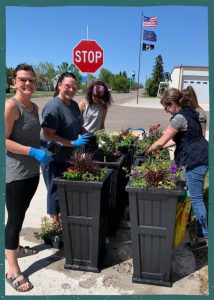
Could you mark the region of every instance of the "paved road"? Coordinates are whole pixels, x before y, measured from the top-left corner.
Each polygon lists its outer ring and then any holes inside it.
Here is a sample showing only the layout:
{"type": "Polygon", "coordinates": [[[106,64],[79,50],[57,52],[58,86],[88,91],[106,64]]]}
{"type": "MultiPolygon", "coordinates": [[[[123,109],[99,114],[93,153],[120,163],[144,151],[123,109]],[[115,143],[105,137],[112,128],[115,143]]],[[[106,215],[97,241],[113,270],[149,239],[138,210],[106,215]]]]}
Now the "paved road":
{"type": "MultiPolygon", "coordinates": [[[[125,93],[113,94],[114,101],[108,112],[106,120],[106,128],[114,130],[119,130],[126,129],[130,127],[142,127],[147,131],[151,125],[155,124],[160,123],[162,129],[165,129],[169,123],[171,115],[165,112],[160,104],[158,99],[154,98],[139,98],[137,106],[137,100],[136,93],[131,93],[125,93]]],[[[36,98],[32,100],[37,103],[39,107],[40,116],[44,106],[51,97],[47,97],[43,98],[36,98]]],[[[84,96],[75,96],[74,100],[78,102],[84,96]]],[[[209,125],[209,114],[207,111],[208,121],[208,127],[209,125]]]]}

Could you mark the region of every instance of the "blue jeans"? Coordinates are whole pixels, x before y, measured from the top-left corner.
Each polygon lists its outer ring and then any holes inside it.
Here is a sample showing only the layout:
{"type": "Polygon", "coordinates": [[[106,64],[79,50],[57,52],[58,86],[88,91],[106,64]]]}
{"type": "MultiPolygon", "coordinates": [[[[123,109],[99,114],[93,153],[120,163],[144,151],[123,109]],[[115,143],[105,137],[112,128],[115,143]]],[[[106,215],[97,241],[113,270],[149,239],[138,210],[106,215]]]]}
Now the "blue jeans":
{"type": "Polygon", "coordinates": [[[197,236],[199,237],[203,237],[208,238],[208,233],[207,214],[206,207],[205,207],[203,199],[203,192],[205,176],[206,176],[208,169],[208,167],[204,165],[200,165],[191,170],[186,170],[186,180],[189,193],[189,195],[194,213],[196,218],[197,226],[197,236]]]}
{"type": "Polygon", "coordinates": [[[41,165],[42,172],[43,174],[44,180],[47,190],[47,213],[51,215],[57,215],[59,212],[59,197],[57,191],[57,186],[54,182],[55,177],[61,177],[63,172],[70,166],[70,164],[66,162],[61,162],[51,161],[49,164],[45,165],[41,165]]]}

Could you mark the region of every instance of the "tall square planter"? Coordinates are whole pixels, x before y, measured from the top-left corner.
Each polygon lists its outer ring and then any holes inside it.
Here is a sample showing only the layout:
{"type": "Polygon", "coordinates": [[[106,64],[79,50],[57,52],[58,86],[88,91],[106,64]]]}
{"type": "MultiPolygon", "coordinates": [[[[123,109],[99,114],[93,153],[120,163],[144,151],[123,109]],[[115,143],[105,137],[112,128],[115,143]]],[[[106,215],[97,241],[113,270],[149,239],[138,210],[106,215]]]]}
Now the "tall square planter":
{"type": "Polygon", "coordinates": [[[123,154],[119,157],[114,161],[109,161],[105,162],[97,161],[97,164],[101,167],[106,167],[113,170],[112,171],[110,193],[109,213],[108,232],[109,235],[115,235],[119,222],[120,217],[121,217],[125,210],[125,208],[128,203],[128,194],[125,190],[128,180],[125,172],[122,167],[125,167],[127,155],[123,154]]]}
{"type": "Polygon", "coordinates": [[[95,272],[99,272],[101,259],[105,251],[106,236],[110,186],[111,178],[111,170],[108,170],[108,173],[102,182],[71,181],[60,178],[55,179],[59,196],[59,200],[62,223],[63,238],[64,242],[65,265],[65,269],[69,269],[95,272]]]}
{"type": "Polygon", "coordinates": [[[126,188],[129,194],[130,215],[133,261],[134,271],[132,279],[132,282],[158,285],[163,286],[172,286],[171,277],[171,264],[175,221],[176,213],[176,204],[179,196],[183,195],[183,189],[170,190],[155,188],[150,188],[146,190],[139,188],[132,188],[129,182],[126,188]]]}

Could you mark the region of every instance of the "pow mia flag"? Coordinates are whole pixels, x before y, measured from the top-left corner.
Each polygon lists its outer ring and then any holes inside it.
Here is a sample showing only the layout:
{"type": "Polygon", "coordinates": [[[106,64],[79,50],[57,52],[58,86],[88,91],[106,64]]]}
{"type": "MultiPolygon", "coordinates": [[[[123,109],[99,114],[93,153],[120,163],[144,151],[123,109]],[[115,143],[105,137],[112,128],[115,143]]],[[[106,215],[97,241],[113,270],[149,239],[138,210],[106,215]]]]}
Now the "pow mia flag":
{"type": "Polygon", "coordinates": [[[153,44],[149,44],[143,43],[143,45],[142,50],[145,51],[149,51],[154,49],[154,45],[153,44]]]}

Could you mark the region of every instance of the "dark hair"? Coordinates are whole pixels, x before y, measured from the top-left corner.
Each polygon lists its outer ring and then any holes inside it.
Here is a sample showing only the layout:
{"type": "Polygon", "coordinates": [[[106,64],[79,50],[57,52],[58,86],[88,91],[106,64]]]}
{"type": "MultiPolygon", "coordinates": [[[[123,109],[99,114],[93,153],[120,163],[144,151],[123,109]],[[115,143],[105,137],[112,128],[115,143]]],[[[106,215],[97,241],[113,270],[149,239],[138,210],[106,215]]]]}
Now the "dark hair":
{"type": "Polygon", "coordinates": [[[176,88],[171,88],[166,91],[165,92],[161,98],[161,99],[160,103],[164,106],[166,106],[172,103],[176,103],[178,105],[182,107],[187,106],[194,108],[193,100],[187,95],[186,95],[182,92],[176,88]]]}
{"type": "Polygon", "coordinates": [[[100,80],[96,80],[98,81],[95,81],[89,86],[87,91],[86,98],[89,103],[89,105],[91,105],[93,104],[92,93],[93,95],[93,90],[94,86],[99,85],[104,87],[104,93],[102,97],[102,102],[105,107],[106,107],[110,106],[112,102],[112,98],[110,93],[106,85],[100,80]]]}
{"type": "Polygon", "coordinates": [[[77,81],[76,77],[73,73],[69,72],[65,72],[61,74],[58,79],[56,84],[55,89],[54,97],[56,97],[59,93],[59,89],[58,87],[59,83],[60,83],[65,79],[63,78],[70,77],[76,80],[77,81]]]}
{"type": "Polygon", "coordinates": [[[17,65],[13,73],[13,79],[15,79],[17,75],[17,72],[21,70],[28,71],[32,72],[36,78],[36,74],[32,66],[25,63],[23,63],[18,65],[17,65]]]}
{"type": "Polygon", "coordinates": [[[193,108],[195,108],[199,107],[198,101],[195,91],[191,85],[187,86],[187,88],[182,90],[182,92],[183,94],[188,96],[193,100],[192,102],[194,106],[193,108]]]}

